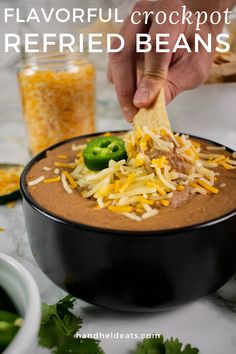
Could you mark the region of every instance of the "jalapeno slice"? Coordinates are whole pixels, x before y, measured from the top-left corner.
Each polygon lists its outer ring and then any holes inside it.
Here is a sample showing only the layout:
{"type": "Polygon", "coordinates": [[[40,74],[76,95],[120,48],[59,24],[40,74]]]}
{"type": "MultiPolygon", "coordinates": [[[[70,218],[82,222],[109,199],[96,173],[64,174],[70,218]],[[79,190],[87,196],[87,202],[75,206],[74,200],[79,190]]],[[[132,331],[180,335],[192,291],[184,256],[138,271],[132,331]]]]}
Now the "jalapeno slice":
{"type": "Polygon", "coordinates": [[[87,146],[83,152],[84,161],[86,166],[91,170],[98,171],[108,167],[110,160],[119,161],[123,159],[127,159],[127,154],[125,149],[125,145],[123,140],[114,136],[109,137],[99,137],[92,140],[87,144],[87,146]]]}
{"type": "Polygon", "coordinates": [[[19,329],[19,327],[11,323],[0,321],[0,352],[2,352],[11,342],[13,340],[19,329]]]}

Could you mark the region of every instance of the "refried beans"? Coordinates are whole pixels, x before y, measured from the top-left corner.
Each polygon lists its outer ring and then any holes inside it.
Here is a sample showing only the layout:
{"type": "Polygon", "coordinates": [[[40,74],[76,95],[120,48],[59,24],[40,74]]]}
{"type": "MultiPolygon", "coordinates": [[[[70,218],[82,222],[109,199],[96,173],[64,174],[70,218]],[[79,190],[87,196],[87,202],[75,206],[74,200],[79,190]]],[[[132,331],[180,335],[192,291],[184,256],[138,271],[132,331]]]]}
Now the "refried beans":
{"type": "MultiPolygon", "coordinates": [[[[170,206],[161,208],[159,214],[148,219],[139,222],[131,220],[117,213],[113,213],[106,209],[95,209],[96,204],[95,201],[83,198],[80,194],[78,190],[74,189],[72,195],[66,192],[61,183],[40,183],[34,186],[28,186],[32,199],[49,212],[63,219],[96,227],[119,230],[140,230],[144,231],[173,229],[192,225],[209,221],[222,216],[236,209],[236,170],[227,170],[221,166],[219,166],[213,170],[220,173],[214,185],[220,190],[218,194],[199,194],[189,195],[187,186],[184,191],[175,192],[172,200],[170,206]]],[[[46,157],[34,164],[31,168],[27,175],[27,183],[43,175],[46,178],[53,178],[57,176],[53,173],[55,167],[54,163],[58,160],[58,155],[65,155],[64,163],[69,163],[73,162],[76,156],[76,152],[71,149],[72,141],[47,152],[46,157]]],[[[209,152],[204,148],[210,144],[200,140],[195,140],[201,143],[202,152],[209,152]]],[[[77,139],[79,140],[72,143],[86,144],[86,140],[77,139]]],[[[224,151],[219,152],[227,156],[231,156],[230,152],[224,151]]]]}

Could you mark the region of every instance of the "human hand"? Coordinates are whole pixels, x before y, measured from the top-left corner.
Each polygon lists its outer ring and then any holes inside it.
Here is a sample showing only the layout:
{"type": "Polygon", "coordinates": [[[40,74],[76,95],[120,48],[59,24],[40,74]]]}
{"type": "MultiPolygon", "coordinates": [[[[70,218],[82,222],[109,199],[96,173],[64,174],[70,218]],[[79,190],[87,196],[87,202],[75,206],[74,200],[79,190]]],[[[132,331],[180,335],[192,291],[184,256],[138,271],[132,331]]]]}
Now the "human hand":
{"type": "MultiPolygon", "coordinates": [[[[207,77],[212,64],[213,53],[208,53],[201,45],[197,54],[193,49],[190,53],[184,49],[178,49],[174,54],[172,51],[180,34],[183,33],[188,41],[190,48],[194,47],[196,20],[193,15],[193,24],[186,24],[179,23],[174,25],[169,22],[162,25],[157,24],[150,16],[150,23],[146,26],[142,20],[140,24],[132,24],[130,14],[125,20],[120,32],[125,40],[125,47],[122,51],[115,53],[110,53],[110,59],[108,73],[108,77],[114,84],[120,105],[127,120],[131,122],[135,114],[139,108],[151,106],[159,91],[163,86],[165,90],[166,100],[168,104],[179,93],[187,89],[194,88],[204,82],[207,77]],[[151,41],[152,51],[142,54],[136,52],[136,33],[148,33],[151,37],[151,41]],[[169,44],[163,47],[169,49],[169,53],[156,53],[156,33],[170,33],[169,44]]],[[[133,11],[155,11],[153,12],[164,11],[167,15],[174,11],[182,12],[182,6],[185,4],[180,0],[169,1],[163,0],[157,1],[139,1],[134,7],[133,11]]],[[[214,39],[216,34],[215,34],[212,27],[209,23],[204,23],[198,32],[201,37],[206,41],[209,33],[213,34],[214,39]]],[[[113,48],[117,48],[120,44],[114,40],[113,48]]]]}

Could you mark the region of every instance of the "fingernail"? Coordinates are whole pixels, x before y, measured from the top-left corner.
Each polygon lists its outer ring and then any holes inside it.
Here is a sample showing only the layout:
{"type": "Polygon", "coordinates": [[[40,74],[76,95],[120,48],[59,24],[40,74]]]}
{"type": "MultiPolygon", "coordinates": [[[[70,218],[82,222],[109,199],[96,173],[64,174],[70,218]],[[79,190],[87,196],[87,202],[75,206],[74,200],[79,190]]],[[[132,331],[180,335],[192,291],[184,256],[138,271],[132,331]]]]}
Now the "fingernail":
{"type": "Polygon", "coordinates": [[[123,112],[126,118],[129,122],[132,122],[134,115],[134,113],[130,108],[126,107],[121,108],[123,109],[123,112]]]}
{"type": "Polygon", "coordinates": [[[149,102],[149,89],[147,87],[143,86],[142,86],[138,88],[135,94],[134,99],[134,103],[137,104],[145,104],[149,102]]]}

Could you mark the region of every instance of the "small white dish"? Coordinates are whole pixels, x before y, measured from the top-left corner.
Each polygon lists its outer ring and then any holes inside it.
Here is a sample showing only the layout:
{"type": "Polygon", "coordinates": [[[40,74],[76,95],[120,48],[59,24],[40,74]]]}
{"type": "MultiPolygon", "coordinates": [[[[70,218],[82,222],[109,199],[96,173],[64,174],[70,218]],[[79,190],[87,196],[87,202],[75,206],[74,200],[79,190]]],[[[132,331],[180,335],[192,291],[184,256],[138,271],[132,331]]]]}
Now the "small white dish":
{"type": "Polygon", "coordinates": [[[22,317],[24,321],[22,326],[13,340],[3,353],[4,354],[33,354],[37,345],[37,338],[41,320],[41,302],[38,288],[30,273],[18,262],[11,257],[4,254],[0,253],[0,284],[9,296],[22,317]]]}

